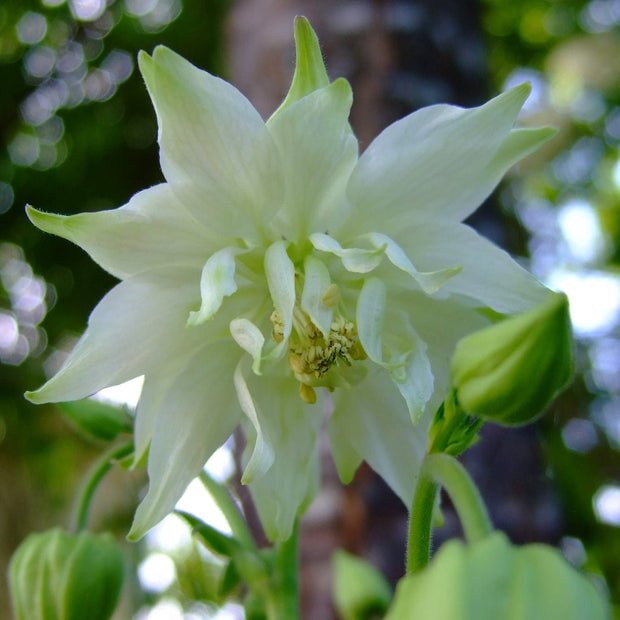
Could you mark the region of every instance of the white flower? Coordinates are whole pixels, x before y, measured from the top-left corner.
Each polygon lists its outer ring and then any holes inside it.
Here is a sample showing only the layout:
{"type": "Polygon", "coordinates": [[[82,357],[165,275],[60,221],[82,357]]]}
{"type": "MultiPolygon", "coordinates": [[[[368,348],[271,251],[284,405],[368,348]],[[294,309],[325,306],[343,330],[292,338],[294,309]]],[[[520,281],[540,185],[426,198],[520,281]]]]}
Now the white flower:
{"type": "Polygon", "coordinates": [[[110,385],[146,376],[135,424],[136,462],[148,452],[149,492],[137,510],[130,537],[138,538],[167,514],[212,453],[241,422],[249,445],[243,481],[249,483],[267,534],[273,539],[288,537],[296,515],[313,499],[319,478],[318,439],[328,392],[335,408],[327,424],[335,460],[343,480],[349,480],[363,458],[380,473],[407,504],[411,499],[417,471],[426,448],[429,417],[448,388],[448,363],[457,339],[487,324],[480,307],[507,314],[527,310],[545,297],[547,291],[502,251],[461,223],[489,194],[508,169],[554,133],[546,129],[512,129],[528,91],[527,85],[516,87],[475,110],[443,105],[424,108],[389,126],[358,158],[358,145],[347,121],[352,99],[349,83],[341,79],[329,84],[314,33],[304,19],[296,21],[298,64],[289,96],[267,123],[233,86],[198,69],[168,49],[158,46],[152,56],[140,54],[140,67],[158,116],[161,165],[166,182],[136,194],[127,205],[115,210],[64,217],[27,209],[35,225],[78,244],[121,282],[106,295],[91,314],[87,330],[58,374],[28,397],[35,402],[78,400],[110,385]]]}

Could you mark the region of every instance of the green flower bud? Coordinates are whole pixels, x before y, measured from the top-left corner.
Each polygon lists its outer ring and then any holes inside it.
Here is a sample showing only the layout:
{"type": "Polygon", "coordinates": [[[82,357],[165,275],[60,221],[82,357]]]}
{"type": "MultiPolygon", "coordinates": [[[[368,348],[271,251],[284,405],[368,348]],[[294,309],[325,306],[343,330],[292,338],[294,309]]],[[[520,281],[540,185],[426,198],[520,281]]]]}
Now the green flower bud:
{"type": "Polygon", "coordinates": [[[569,564],[556,549],[542,544],[532,544],[520,547],[513,546],[502,532],[497,531],[477,543],[467,546],[461,541],[453,540],[443,545],[425,570],[405,577],[399,582],[394,601],[385,620],[431,619],[438,620],[495,620],[505,618],[513,620],[547,620],[557,618],[564,620],[603,620],[611,617],[609,605],[591,581],[569,564]]]}
{"type": "Polygon", "coordinates": [[[383,575],[374,566],[359,558],[340,550],[335,552],[333,559],[334,577],[334,598],[338,614],[345,620],[360,620],[375,617],[383,617],[388,607],[392,597],[392,589],[383,575]]]}
{"type": "Polygon", "coordinates": [[[516,425],[528,423],[540,415],[563,388],[571,381],[573,373],[572,341],[567,299],[565,295],[553,293],[545,302],[528,312],[514,316],[470,335],[458,342],[452,361],[452,384],[455,389],[458,405],[468,413],[503,425],[516,425]]]}
{"type": "Polygon", "coordinates": [[[17,620],[107,620],[113,614],[123,582],[124,568],[123,555],[110,535],[85,532],[76,535],[56,529],[44,532],[32,534],[25,539],[13,555],[9,568],[9,583],[14,612],[17,620]]]}

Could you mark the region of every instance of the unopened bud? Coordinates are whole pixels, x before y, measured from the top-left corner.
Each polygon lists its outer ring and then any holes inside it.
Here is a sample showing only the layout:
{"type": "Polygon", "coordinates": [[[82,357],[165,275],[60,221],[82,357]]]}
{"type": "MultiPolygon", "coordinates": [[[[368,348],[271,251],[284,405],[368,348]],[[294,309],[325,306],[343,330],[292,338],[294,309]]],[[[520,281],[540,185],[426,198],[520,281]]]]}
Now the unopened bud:
{"type": "Polygon", "coordinates": [[[458,343],[452,361],[452,384],[455,389],[458,406],[468,413],[496,423],[507,425],[518,425],[527,423],[541,415],[554,398],[572,379],[573,372],[572,341],[567,299],[565,295],[553,293],[545,302],[528,312],[514,316],[470,335],[458,343]]]}
{"type": "Polygon", "coordinates": [[[12,557],[9,569],[10,590],[16,620],[108,620],[114,611],[123,582],[124,562],[122,553],[110,535],[85,532],[76,535],[57,529],[44,532],[32,534],[23,541],[12,557]]]}

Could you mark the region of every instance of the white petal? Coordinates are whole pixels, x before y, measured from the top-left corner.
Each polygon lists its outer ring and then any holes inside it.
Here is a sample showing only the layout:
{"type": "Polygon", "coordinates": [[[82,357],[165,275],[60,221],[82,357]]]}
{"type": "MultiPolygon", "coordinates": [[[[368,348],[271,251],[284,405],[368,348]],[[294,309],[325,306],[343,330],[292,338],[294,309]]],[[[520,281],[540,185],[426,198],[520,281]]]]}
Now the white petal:
{"type": "Polygon", "coordinates": [[[351,88],[345,80],[340,79],[325,87],[318,89],[278,112],[269,122],[268,128],[279,150],[285,181],[285,197],[278,227],[287,238],[300,239],[316,229],[329,230],[345,216],[345,189],[350,174],[357,160],[357,142],[348,125],[348,116],[352,100],[351,88]]]}
{"type": "Polygon", "coordinates": [[[240,412],[234,397],[233,378],[233,369],[238,358],[234,346],[218,343],[204,349],[187,361],[159,401],[148,459],[149,491],[137,510],[128,538],[134,540],[139,539],[171,511],[191,480],[197,476],[212,453],[225,442],[239,422],[240,412]]]}
{"type": "Polygon", "coordinates": [[[329,337],[330,330],[333,314],[333,308],[326,306],[323,299],[323,295],[330,285],[331,281],[329,271],[322,261],[310,254],[306,258],[304,264],[304,285],[302,293],[301,304],[302,309],[306,312],[312,321],[319,329],[326,339],[329,337]]]}
{"type": "MultiPolygon", "coordinates": [[[[416,426],[413,426],[405,403],[387,372],[379,367],[374,367],[365,379],[351,390],[335,390],[334,395],[335,409],[328,428],[336,463],[344,462],[350,465],[354,462],[350,457],[352,450],[368,463],[389,485],[399,496],[407,506],[411,506],[415,485],[428,440],[429,416],[416,426]]],[[[345,482],[352,472],[346,469],[339,471],[345,482]]]]}
{"type": "Polygon", "coordinates": [[[356,312],[356,322],[360,341],[369,358],[376,363],[383,365],[383,330],[387,296],[385,284],[377,278],[369,278],[364,281],[362,289],[359,295],[356,312]]]}
{"type": "MultiPolygon", "coordinates": [[[[275,457],[272,465],[264,475],[255,478],[249,486],[267,536],[272,540],[284,540],[290,536],[296,517],[305,509],[315,496],[319,482],[319,467],[318,444],[323,412],[320,401],[313,405],[304,404],[300,398],[294,381],[259,378],[252,376],[251,389],[263,413],[261,420],[263,427],[275,449],[275,457]]],[[[252,449],[254,433],[251,428],[247,430],[248,450],[252,449]]]]}
{"type": "MultiPolygon", "coordinates": [[[[447,394],[450,382],[450,361],[457,343],[461,338],[490,324],[489,320],[472,307],[461,303],[464,299],[456,296],[438,300],[431,298],[419,291],[403,291],[391,299],[390,306],[407,309],[419,338],[428,345],[426,352],[431,363],[433,378],[433,394],[426,408],[430,412],[434,412],[447,394]]],[[[394,319],[389,314],[387,321],[389,325],[394,319]]]]}
{"type": "Polygon", "coordinates": [[[105,387],[122,383],[161,365],[167,359],[180,350],[189,355],[199,346],[202,338],[208,338],[207,332],[192,333],[184,327],[189,307],[198,303],[198,269],[167,268],[148,272],[131,277],[117,285],[102,299],[89,317],[88,327],[60,371],[40,389],[27,396],[34,402],[54,402],[84,398],[105,387]]]}
{"type": "MultiPolygon", "coordinates": [[[[414,424],[418,423],[433,392],[433,375],[426,351],[426,345],[420,338],[412,326],[409,317],[402,311],[394,307],[388,312],[387,293],[384,283],[377,278],[368,278],[364,283],[358,299],[356,318],[359,337],[364,349],[371,360],[389,371],[398,389],[404,398],[414,424]]],[[[415,317],[415,311],[410,313],[415,317]]]]}
{"type": "Polygon", "coordinates": [[[138,193],[125,205],[117,209],[66,216],[44,213],[28,207],[27,212],[30,219],[38,227],[47,232],[58,235],[80,246],[103,268],[118,278],[122,279],[146,270],[176,263],[194,265],[203,263],[209,248],[214,246],[215,240],[209,231],[193,219],[177,199],[167,184],[161,184],[138,193]]]}
{"type": "Polygon", "coordinates": [[[529,92],[529,85],[521,85],[499,96],[479,108],[465,109],[447,105],[440,105],[424,108],[391,125],[374,140],[362,156],[351,176],[348,193],[353,203],[361,212],[357,221],[374,230],[380,230],[392,234],[412,212],[453,219],[462,219],[471,213],[492,190],[498,180],[496,171],[487,168],[507,137],[521,107],[529,92]]]}
{"type": "Polygon", "coordinates": [[[237,344],[252,356],[253,360],[252,370],[256,374],[260,374],[260,366],[262,351],[264,345],[265,339],[259,328],[252,322],[244,318],[237,318],[230,321],[230,331],[232,336],[237,344]]]}
{"type": "Polygon", "coordinates": [[[235,281],[235,256],[245,251],[235,247],[226,247],[212,254],[206,262],[202,270],[200,283],[201,301],[201,306],[199,310],[190,312],[187,322],[187,326],[196,326],[212,318],[222,305],[224,297],[233,295],[237,290],[237,285],[235,281]]]}
{"type": "Polygon", "coordinates": [[[401,242],[407,253],[419,268],[431,270],[439,270],[456,265],[462,266],[462,270],[445,284],[441,291],[462,294],[501,313],[514,313],[524,311],[543,301],[549,291],[530,274],[522,268],[506,253],[464,224],[441,221],[437,222],[426,222],[414,222],[407,228],[402,229],[401,242]]]}
{"type": "Polygon", "coordinates": [[[295,268],[286,251],[288,243],[284,241],[276,241],[265,251],[265,273],[270,294],[276,311],[280,314],[284,327],[284,342],[288,339],[291,332],[293,321],[293,310],[295,302],[295,268]]]}
{"type": "Polygon", "coordinates": [[[412,277],[417,284],[421,287],[423,291],[430,294],[434,293],[442,287],[448,280],[461,271],[461,266],[452,267],[431,272],[419,272],[414,266],[406,254],[400,246],[389,237],[380,233],[369,233],[368,237],[375,247],[384,249],[385,254],[392,264],[412,277]]]}
{"type": "Polygon", "coordinates": [[[402,348],[406,342],[406,363],[402,368],[392,372],[392,376],[401,394],[405,400],[413,424],[417,425],[420,421],[433,392],[434,382],[434,377],[430,361],[427,354],[427,345],[419,336],[404,316],[400,316],[397,324],[402,325],[406,331],[406,338],[396,344],[402,348]]]}
{"type": "Polygon", "coordinates": [[[314,233],[308,236],[314,248],[320,251],[332,254],[341,258],[344,268],[353,273],[368,273],[380,265],[383,258],[384,248],[367,249],[355,248],[350,248],[344,249],[337,240],[329,235],[321,233],[314,233]]]}
{"type": "Polygon", "coordinates": [[[158,117],[161,166],[165,177],[175,192],[197,218],[215,232],[226,237],[255,238],[261,234],[262,220],[267,221],[279,207],[283,184],[276,148],[259,114],[241,93],[228,83],[198,69],[170,50],[160,46],[155,49],[152,58],[141,52],[139,63],[158,117]]]}
{"type": "Polygon", "coordinates": [[[243,412],[251,423],[255,433],[255,440],[253,450],[251,456],[246,465],[242,478],[242,483],[246,484],[263,475],[269,470],[274,460],[274,451],[270,439],[263,431],[256,406],[248,388],[247,383],[244,377],[241,364],[238,364],[234,373],[234,384],[238,401],[243,412]]]}

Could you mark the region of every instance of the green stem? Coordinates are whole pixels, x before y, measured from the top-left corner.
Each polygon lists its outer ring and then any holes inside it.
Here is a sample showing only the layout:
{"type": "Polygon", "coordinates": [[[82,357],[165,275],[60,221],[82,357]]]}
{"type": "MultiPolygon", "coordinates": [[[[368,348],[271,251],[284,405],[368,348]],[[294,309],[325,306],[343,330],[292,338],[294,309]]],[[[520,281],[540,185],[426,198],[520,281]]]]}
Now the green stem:
{"type": "Polygon", "coordinates": [[[434,509],[438,491],[440,486],[444,487],[451,498],[462,524],[466,539],[470,543],[474,543],[486,537],[493,529],[486,507],[475,484],[463,466],[451,455],[436,453],[427,455],[421,467],[420,476],[415,492],[410,516],[407,546],[407,558],[406,569],[408,574],[419,572],[427,566],[430,558],[434,509]]]}
{"type": "Polygon", "coordinates": [[[233,536],[247,549],[255,550],[256,546],[252,535],[238,507],[226,487],[215,480],[204,470],[202,470],[199,477],[201,482],[209,493],[224,516],[230,527],[233,536]]]}
{"type": "Polygon", "coordinates": [[[425,468],[425,461],[422,466],[419,479],[416,487],[409,519],[409,527],[407,545],[406,572],[410,574],[418,572],[425,568],[429,561],[430,557],[432,534],[432,525],[434,509],[439,486],[425,468]]]}
{"type": "Polygon", "coordinates": [[[451,498],[462,524],[466,539],[471,544],[481,540],[487,536],[493,529],[487,510],[477,487],[464,467],[452,456],[445,454],[432,454],[427,456],[424,467],[430,476],[444,487],[451,498]]]}
{"type": "Polygon", "coordinates": [[[87,529],[88,515],[93,496],[100,482],[115,462],[131,454],[134,448],[132,440],[119,445],[114,446],[107,451],[92,465],[87,474],[76,507],[73,520],[74,524],[74,529],[79,532],[87,529]]]}
{"type": "Polygon", "coordinates": [[[298,564],[298,534],[299,526],[297,520],[291,536],[288,540],[276,544],[274,562],[274,585],[268,606],[268,620],[298,620],[300,616],[299,599],[298,564]]]}

